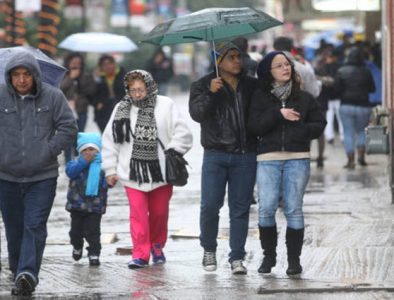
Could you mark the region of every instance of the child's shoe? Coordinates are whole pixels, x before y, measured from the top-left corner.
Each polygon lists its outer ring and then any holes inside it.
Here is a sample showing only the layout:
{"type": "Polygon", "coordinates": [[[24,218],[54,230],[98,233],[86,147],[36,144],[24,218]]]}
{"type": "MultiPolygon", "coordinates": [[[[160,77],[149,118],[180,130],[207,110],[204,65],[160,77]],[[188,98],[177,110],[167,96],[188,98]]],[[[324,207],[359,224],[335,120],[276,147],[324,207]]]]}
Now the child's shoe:
{"type": "Polygon", "coordinates": [[[152,244],[151,252],[154,264],[163,264],[166,262],[166,258],[162,249],[161,245],[158,243],[153,245],[152,244]]]}
{"type": "Polygon", "coordinates": [[[137,258],[136,259],[132,259],[128,264],[128,268],[131,269],[137,269],[146,267],[150,264],[148,262],[143,259],[137,258]]]}
{"type": "Polygon", "coordinates": [[[89,265],[92,266],[99,266],[100,264],[99,256],[92,255],[90,256],[89,257],[89,265]]]}
{"type": "Polygon", "coordinates": [[[72,252],[72,256],[75,261],[77,261],[81,259],[83,251],[83,249],[76,249],[74,248],[72,252]]]}

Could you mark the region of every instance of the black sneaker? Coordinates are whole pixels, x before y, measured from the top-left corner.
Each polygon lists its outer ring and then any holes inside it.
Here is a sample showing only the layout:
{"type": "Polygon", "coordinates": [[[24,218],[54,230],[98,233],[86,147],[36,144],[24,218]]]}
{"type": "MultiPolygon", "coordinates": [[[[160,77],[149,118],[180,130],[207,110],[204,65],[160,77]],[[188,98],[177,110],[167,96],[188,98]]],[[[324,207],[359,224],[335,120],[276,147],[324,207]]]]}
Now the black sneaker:
{"type": "Polygon", "coordinates": [[[21,273],[23,274],[18,275],[15,282],[15,287],[11,290],[11,294],[16,296],[29,297],[30,297],[35,290],[35,288],[36,284],[34,279],[30,274],[26,273],[21,273]]]}
{"type": "Polygon", "coordinates": [[[72,256],[75,261],[77,261],[81,259],[82,257],[83,249],[76,249],[74,248],[72,252],[72,256]]]}
{"type": "Polygon", "coordinates": [[[89,256],[89,265],[92,266],[99,266],[100,264],[99,256],[97,256],[91,255],[93,256],[89,256]]]}

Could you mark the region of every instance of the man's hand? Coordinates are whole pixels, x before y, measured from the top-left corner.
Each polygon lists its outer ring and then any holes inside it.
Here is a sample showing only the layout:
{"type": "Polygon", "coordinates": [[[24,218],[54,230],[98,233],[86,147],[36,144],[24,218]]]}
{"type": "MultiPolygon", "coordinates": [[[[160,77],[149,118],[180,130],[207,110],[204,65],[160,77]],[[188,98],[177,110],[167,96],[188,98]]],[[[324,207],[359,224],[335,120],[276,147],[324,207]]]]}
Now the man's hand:
{"type": "Polygon", "coordinates": [[[286,120],[293,121],[298,121],[300,118],[300,114],[292,108],[282,108],[280,111],[283,116],[286,120]]]}
{"type": "Polygon", "coordinates": [[[212,79],[210,85],[210,91],[213,93],[215,93],[219,91],[223,86],[223,79],[222,81],[221,77],[217,77],[217,78],[212,79]]]}
{"type": "Polygon", "coordinates": [[[114,187],[116,184],[118,180],[118,176],[116,175],[110,175],[106,177],[106,180],[109,187],[114,187]]]}

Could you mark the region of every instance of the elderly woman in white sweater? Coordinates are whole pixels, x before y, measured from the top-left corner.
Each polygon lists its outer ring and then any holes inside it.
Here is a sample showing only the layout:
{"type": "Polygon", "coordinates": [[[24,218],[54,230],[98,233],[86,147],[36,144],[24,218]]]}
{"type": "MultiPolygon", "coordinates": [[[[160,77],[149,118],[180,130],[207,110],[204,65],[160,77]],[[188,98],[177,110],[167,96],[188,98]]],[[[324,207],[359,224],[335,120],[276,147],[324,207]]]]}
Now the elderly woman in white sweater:
{"type": "Polygon", "coordinates": [[[160,146],[158,139],[164,144],[166,149],[173,149],[183,155],[192,147],[192,134],[185,121],[177,110],[174,102],[169,98],[158,94],[158,87],[151,74],[143,70],[133,70],[126,74],[124,80],[126,95],[115,107],[110,119],[103,133],[102,167],[106,173],[108,185],[113,187],[119,180],[125,188],[129,203],[130,211],[130,228],[133,245],[132,259],[127,266],[132,269],[142,268],[148,266],[151,254],[154,264],[165,263],[166,259],[163,252],[163,248],[166,244],[169,203],[174,187],[165,181],[165,156],[164,151],[160,146]]]}

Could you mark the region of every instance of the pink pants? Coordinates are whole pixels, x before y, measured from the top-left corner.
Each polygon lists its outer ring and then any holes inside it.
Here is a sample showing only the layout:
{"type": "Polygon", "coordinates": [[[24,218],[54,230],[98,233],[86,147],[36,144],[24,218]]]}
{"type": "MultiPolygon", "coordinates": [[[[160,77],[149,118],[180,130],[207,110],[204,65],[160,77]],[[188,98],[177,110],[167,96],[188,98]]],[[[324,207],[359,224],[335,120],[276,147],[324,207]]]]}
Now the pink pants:
{"type": "Polygon", "coordinates": [[[130,229],[133,246],[133,259],[140,258],[149,261],[151,248],[153,244],[160,244],[162,248],[165,246],[167,238],[167,230],[169,210],[169,203],[173,190],[173,185],[165,185],[149,192],[145,192],[127,187],[125,187],[130,209],[130,229]]]}

